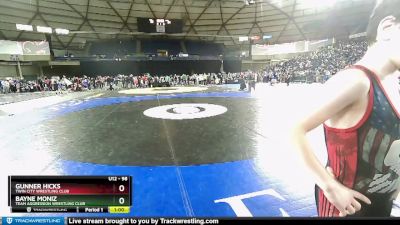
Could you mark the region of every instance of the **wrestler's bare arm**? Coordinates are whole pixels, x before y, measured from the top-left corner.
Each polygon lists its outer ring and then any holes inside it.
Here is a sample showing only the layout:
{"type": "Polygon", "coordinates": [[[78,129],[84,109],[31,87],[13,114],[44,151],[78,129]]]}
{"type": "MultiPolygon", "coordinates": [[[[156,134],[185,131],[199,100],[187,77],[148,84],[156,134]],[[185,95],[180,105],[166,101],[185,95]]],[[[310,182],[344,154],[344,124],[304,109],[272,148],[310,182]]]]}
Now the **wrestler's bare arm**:
{"type": "Polygon", "coordinates": [[[325,195],[332,204],[334,204],[342,216],[355,213],[355,211],[360,210],[361,206],[356,198],[370,204],[369,199],[363,195],[347,188],[336,181],[320,162],[315,155],[313,150],[309,142],[306,137],[306,133],[319,126],[329,119],[333,117],[338,113],[343,111],[347,107],[357,102],[363,97],[367,97],[370,86],[370,81],[362,71],[350,69],[340,72],[323,85],[322,92],[316,93],[322,101],[318,108],[313,109],[311,113],[299,121],[294,128],[292,134],[292,140],[303,161],[315,179],[315,183],[323,190],[325,195]]]}

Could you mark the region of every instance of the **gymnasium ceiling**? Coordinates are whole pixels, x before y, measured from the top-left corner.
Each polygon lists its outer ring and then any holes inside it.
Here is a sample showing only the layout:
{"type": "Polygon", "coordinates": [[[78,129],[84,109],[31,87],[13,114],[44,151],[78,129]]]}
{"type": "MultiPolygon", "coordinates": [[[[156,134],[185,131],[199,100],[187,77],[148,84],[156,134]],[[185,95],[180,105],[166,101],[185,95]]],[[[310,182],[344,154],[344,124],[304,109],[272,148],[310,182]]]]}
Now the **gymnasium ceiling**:
{"type": "Polygon", "coordinates": [[[35,32],[23,32],[16,30],[15,23],[70,29],[70,35],[52,35],[53,47],[59,49],[82,49],[87,42],[107,39],[139,37],[143,38],[149,35],[142,35],[137,32],[137,17],[176,19],[184,19],[183,34],[179,35],[179,38],[208,40],[223,43],[229,47],[237,47],[243,45],[239,40],[238,36],[269,35],[273,36],[268,43],[281,43],[302,40],[316,40],[328,37],[353,34],[365,31],[368,18],[374,4],[374,0],[254,0],[254,4],[245,4],[245,0],[0,0],[0,39],[13,40],[43,40],[45,35],[35,32]],[[330,3],[330,5],[324,5],[320,3],[330,3]]]}

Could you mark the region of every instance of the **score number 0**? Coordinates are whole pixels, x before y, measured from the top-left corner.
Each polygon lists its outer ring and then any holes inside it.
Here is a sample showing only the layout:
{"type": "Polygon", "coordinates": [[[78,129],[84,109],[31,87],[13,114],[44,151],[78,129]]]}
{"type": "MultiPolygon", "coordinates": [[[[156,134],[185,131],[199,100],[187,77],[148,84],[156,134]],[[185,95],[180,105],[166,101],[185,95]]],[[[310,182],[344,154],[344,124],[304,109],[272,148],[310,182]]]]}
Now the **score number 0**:
{"type": "MultiPolygon", "coordinates": [[[[124,192],[125,190],[125,186],[123,185],[119,185],[118,189],[120,192],[124,192]]],[[[120,197],[119,200],[119,204],[123,205],[125,202],[125,198],[124,197],[120,197]]]]}

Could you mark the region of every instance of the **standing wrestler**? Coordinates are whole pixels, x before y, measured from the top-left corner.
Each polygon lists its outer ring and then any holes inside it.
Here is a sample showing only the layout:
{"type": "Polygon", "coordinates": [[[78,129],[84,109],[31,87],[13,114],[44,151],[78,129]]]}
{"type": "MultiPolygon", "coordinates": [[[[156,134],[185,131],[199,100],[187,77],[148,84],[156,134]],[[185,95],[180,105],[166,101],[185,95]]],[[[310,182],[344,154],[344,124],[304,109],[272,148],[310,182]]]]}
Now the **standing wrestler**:
{"type": "Polygon", "coordinates": [[[396,85],[396,79],[399,73],[400,63],[400,0],[382,0],[377,3],[369,22],[367,33],[370,46],[362,59],[353,66],[341,71],[325,83],[322,93],[317,94],[323,98],[323,103],[298,123],[292,133],[293,141],[300,154],[302,159],[316,183],[316,198],[318,215],[324,217],[348,216],[365,217],[390,217],[393,204],[393,200],[397,197],[400,186],[400,98],[396,85]],[[323,124],[324,126],[325,138],[328,154],[327,168],[325,168],[316,157],[310,144],[306,137],[306,133],[323,124]]]}

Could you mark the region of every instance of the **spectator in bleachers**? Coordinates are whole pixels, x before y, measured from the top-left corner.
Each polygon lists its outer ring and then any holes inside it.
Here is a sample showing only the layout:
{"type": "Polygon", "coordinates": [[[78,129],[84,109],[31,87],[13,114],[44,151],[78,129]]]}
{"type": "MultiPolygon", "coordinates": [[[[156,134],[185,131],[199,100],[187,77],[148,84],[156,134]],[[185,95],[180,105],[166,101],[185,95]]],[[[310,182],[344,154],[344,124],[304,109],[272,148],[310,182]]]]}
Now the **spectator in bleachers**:
{"type": "Polygon", "coordinates": [[[299,80],[315,82],[316,79],[322,82],[327,80],[331,76],[335,74],[342,69],[349,65],[351,65],[361,58],[367,49],[367,44],[366,40],[350,40],[348,41],[342,41],[330,46],[323,47],[315,51],[297,56],[289,60],[272,65],[267,67],[267,71],[278,76],[278,80],[288,74],[299,80]]]}

